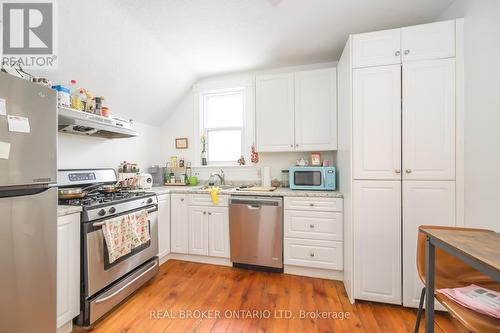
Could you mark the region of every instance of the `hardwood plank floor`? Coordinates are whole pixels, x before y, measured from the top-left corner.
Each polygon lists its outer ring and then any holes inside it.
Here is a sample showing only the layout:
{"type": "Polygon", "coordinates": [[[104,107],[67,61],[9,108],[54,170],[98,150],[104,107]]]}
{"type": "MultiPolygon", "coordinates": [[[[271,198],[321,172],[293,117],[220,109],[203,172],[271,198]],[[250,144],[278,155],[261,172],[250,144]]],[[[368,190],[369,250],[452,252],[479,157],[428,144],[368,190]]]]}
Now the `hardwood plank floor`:
{"type": "MultiPolygon", "coordinates": [[[[357,302],[353,305],[348,301],[342,282],[280,274],[258,272],[219,266],[171,260],[160,267],[160,274],[94,326],[91,332],[129,333],[142,332],[146,333],[181,332],[367,332],[413,332],[416,310],[396,306],[367,302],[357,302]],[[317,311],[324,311],[323,315],[330,318],[318,318],[317,311]]],[[[452,333],[462,331],[446,313],[437,313],[435,332],[444,333],[452,333]]]]}

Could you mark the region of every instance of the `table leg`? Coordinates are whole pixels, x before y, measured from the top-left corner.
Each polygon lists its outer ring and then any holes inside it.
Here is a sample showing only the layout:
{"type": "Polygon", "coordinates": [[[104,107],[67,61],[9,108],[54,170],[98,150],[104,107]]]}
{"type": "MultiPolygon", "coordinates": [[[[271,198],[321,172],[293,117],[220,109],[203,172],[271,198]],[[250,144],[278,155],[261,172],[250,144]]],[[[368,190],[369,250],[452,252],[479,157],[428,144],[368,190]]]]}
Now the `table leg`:
{"type": "Polygon", "coordinates": [[[434,333],[434,293],[435,271],[435,246],[430,242],[430,237],[426,237],[426,247],[425,251],[426,257],[426,298],[425,321],[425,333],[434,333]]]}

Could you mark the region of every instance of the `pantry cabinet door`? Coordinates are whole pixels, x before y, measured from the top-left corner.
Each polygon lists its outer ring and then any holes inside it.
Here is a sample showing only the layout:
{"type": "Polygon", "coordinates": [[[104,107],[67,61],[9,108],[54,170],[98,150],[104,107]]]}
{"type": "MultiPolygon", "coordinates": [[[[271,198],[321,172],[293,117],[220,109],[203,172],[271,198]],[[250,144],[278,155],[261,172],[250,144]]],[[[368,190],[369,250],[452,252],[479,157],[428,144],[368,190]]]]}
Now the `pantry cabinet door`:
{"type": "Polygon", "coordinates": [[[170,253],[171,232],[170,213],[170,194],[166,194],[164,195],[158,196],[158,227],[159,249],[159,257],[162,258],[170,253]]]}
{"type": "Polygon", "coordinates": [[[79,315],[80,311],[80,213],[59,217],[57,223],[57,327],[60,327],[79,315]]]}
{"type": "Polygon", "coordinates": [[[396,65],[357,69],[353,70],[353,178],[363,180],[392,180],[401,179],[401,65],[396,65]]]}
{"type": "Polygon", "coordinates": [[[357,68],[374,66],[398,64],[401,62],[401,28],[388,30],[357,34],[352,36],[353,64],[353,68],[357,68]]]}
{"type": "Polygon", "coordinates": [[[307,71],[295,72],[295,149],[298,151],[316,151],[337,150],[337,117],[336,94],[336,68],[327,68],[307,71]]]}
{"type": "Polygon", "coordinates": [[[402,57],[403,62],[454,57],[455,55],[455,20],[445,21],[406,27],[401,29],[402,57]]]}
{"type": "Polygon", "coordinates": [[[188,215],[187,196],[183,194],[172,194],[171,199],[171,252],[176,253],[188,254],[188,215]]]}
{"type": "Polygon", "coordinates": [[[293,73],[283,73],[285,74],[261,75],[256,77],[256,143],[258,152],[265,152],[294,151],[294,78],[293,73]]]}
{"type": "Polygon", "coordinates": [[[418,307],[420,295],[423,285],[417,273],[416,262],[418,231],[418,227],[423,224],[427,225],[456,226],[455,211],[455,181],[403,181],[403,191],[403,305],[409,307],[418,307]]]}
{"type": "Polygon", "coordinates": [[[403,157],[404,180],[455,180],[455,61],[452,57],[448,59],[410,62],[403,65],[403,157]]]}
{"type": "Polygon", "coordinates": [[[230,257],[229,228],[229,212],[227,207],[210,207],[208,210],[208,217],[209,239],[209,256],[226,258],[230,257]]]}
{"type": "Polygon", "coordinates": [[[191,206],[189,209],[189,226],[188,253],[196,255],[208,255],[208,220],[207,207],[198,207],[191,206]]]}
{"type": "Polygon", "coordinates": [[[356,273],[354,277],[354,294],[356,299],[396,304],[401,304],[401,181],[354,181],[353,193],[354,250],[354,268],[356,273]]]}

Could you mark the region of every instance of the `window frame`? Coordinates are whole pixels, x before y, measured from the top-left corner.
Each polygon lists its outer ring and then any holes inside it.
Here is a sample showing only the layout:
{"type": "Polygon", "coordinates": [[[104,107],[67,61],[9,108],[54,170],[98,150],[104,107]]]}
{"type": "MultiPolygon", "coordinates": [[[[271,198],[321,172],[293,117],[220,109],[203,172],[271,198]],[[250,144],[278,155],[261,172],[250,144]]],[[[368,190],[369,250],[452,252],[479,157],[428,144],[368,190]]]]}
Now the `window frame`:
{"type": "MultiPolygon", "coordinates": [[[[200,140],[202,134],[207,135],[209,131],[237,130],[241,131],[241,154],[249,162],[251,146],[254,142],[254,119],[255,115],[254,102],[254,79],[247,78],[239,79],[233,79],[204,82],[196,84],[193,89],[195,96],[195,125],[195,146],[193,160],[196,162],[192,165],[196,167],[201,167],[201,153],[202,149],[200,140]],[[214,95],[224,95],[232,93],[242,93],[243,105],[242,126],[212,127],[205,128],[205,107],[207,98],[214,95]]],[[[210,142],[207,143],[207,167],[239,166],[237,161],[208,161],[210,146],[210,142]]]]}

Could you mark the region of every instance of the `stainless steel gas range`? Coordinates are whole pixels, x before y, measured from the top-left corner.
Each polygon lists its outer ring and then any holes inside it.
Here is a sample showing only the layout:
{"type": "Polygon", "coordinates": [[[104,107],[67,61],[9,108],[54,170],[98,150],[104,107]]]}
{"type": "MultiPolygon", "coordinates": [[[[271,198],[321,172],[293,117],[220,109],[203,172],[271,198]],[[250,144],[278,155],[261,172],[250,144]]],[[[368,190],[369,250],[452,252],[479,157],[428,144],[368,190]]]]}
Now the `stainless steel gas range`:
{"type": "MultiPolygon", "coordinates": [[[[76,320],[76,324],[82,326],[89,326],[122,301],[158,273],[159,265],[157,256],[158,250],[158,205],[155,193],[142,191],[126,191],[122,190],[112,193],[102,193],[97,186],[93,191],[89,191],[84,198],[59,200],[59,204],[81,206],[83,210],[81,218],[81,311],[79,316],[76,320]],[[145,209],[148,211],[149,228],[151,240],[135,248],[128,254],[110,263],[107,248],[103,234],[102,227],[109,219],[145,209]]],[[[112,169],[89,169],[85,170],[58,170],[58,183],[61,189],[73,187],[87,187],[91,185],[108,185],[117,183],[116,172],[112,169]]]]}

